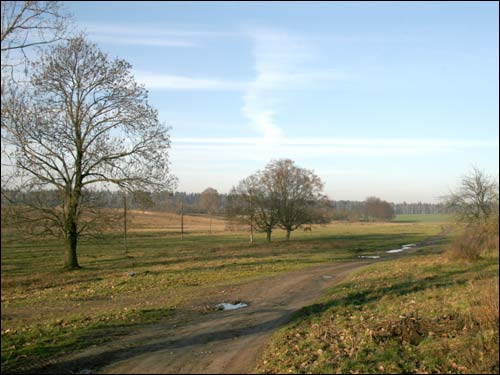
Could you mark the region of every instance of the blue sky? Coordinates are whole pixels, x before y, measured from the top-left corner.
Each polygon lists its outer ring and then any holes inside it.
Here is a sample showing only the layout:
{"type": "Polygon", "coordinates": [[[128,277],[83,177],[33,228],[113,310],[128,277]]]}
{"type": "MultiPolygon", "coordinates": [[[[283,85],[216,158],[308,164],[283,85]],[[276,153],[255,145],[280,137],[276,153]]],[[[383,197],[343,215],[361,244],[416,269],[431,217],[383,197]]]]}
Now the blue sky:
{"type": "Polygon", "coordinates": [[[67,2],[78,27],[86,32],[102,49],[132,63],[137,81],[144,83],[150,92],[150,103],[159,110],[161,120],[172,126],[171,170],[179,178],[179,191],[201,191],[209,186],[225,193],[241,179],[262,168],[273,158],[291,157],[301,167],[312,169],[325,181],[325,191],[330,198],[361,200],[373,194],[389,201],[435,201],[455,186],[462,175],[474,164],[492,176],[498,177],[499,95],[499,11],[497,2],[424,2],[420,3],[326,2],[280,3],[114,2],[67,2]]]}

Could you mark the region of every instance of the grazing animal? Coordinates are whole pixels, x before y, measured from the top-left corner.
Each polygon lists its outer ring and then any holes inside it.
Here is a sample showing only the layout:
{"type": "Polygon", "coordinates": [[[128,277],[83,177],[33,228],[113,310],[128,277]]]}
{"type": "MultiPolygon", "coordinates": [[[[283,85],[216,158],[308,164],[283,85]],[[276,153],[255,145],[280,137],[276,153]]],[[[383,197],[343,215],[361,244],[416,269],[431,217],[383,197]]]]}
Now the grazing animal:
{"type": "Polygon", "coordinates": [[[312,230],[311,226],[308,226],[304,227],[303,231],[306,232],[307,231],[312,232],[312,230]]]}

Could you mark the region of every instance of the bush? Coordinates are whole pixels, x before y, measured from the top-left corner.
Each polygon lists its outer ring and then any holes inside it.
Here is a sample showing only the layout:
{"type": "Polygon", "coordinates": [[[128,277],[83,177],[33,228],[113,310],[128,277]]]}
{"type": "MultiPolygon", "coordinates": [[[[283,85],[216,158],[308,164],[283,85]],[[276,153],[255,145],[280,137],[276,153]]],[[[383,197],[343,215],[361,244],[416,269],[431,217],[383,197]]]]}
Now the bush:
{"type": "Polygon", "coordinates": [[[449,254],[456,258],[471,260],[477,260],[484,256],[488,255],[492,253],[498,256],[499,248],[498,216],[482,222],[470,224],[465,228],[464,233],[453,241],[449,249],[449,254]]]}

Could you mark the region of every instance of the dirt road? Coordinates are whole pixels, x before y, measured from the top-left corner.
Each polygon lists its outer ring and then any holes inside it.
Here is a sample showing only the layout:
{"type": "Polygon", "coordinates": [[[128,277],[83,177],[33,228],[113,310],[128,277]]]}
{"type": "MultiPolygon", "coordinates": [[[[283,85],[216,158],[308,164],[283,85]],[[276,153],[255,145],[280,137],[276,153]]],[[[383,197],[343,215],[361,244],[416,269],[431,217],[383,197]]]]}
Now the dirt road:
{"type": "Polygon", "coordinates": [[[337,283],[353,270],[373,262],[371,261],[357,261],[325,265],[258,280],[217,293],[217,297],[207,296],[205,300],[195,302],[202,307],[206,303],[241,301],[248,303],[248,307],[230,311],[214,311],[204,312],[192,310],[161,323],[150,325],[128,336],[107,344],[87,349],[80,353],[68,357],[63,361],[48,367],[42,372],[57,373],[243,373],[251,372],[256,364],[257,357],[264,348],[268,337],[280,326],[287,322],[295,311],[319,298],[327,288],[337,283]]]}

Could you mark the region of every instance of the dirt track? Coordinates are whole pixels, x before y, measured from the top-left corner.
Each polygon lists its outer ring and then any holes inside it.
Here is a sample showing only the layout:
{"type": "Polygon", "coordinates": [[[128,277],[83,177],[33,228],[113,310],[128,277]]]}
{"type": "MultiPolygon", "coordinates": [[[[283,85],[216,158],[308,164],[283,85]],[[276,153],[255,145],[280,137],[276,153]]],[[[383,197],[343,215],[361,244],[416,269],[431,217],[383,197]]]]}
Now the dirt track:
{"type": "MultiPolygon", "coordinates": [[[[258,356],[263,349],[269,336],[280,326],[287,322],[295,311],[319,298],[325,289],[337,283],[353,270],[370,263],[370,261],[354,261],[320,266],[260,280],[234,287],[222,294],[218,293],[218,302],[229,302],[239,300],[246,302],[250,306],[238,310],[201,312],[194,310],[189,310],[163,323],[153,324],[113,342],[87,349],[80,353],[67,357],[62,361],[44,369],[44,373],[90,373],[85,371],[104,373],[247,373],[253,370],[258,356]],[[322,276],[333,276],[326,279],[322,276]]],[[[196,301],[199,306],[209,303],[214,304],[214,296],[207,296],[206,300],[196,301]]]]}
{"type": "MultiPolygon", "coordinates": [[[[88,349],[46,369],[51,373],[61,373],[89,371],[104,373],[249,373],[254,369],[258,356],[265,346],[270,335],[280,326],[287,322],[295,311],[313,302],[321,296],[325,289],[339,282],[353,270],[374,262],[372,261],[359,261],[330,264],[263,279],[221,291],[194,303],[202,307],[206,303],[240,301],[248,303],[248,307],[232,311],[212,311],[204,313],[194,310],[189,310],[164,322],[148,326],[128,336],[104,345],[88,349]],[[215,302],[214,296],[220,296],[215,302]]],[[[439,235],[428,239],[418,244],[412,251],[440,240],[447,230],[439,235]]],[[[396,256],[383,256],[387,259],[396,256]]]]}

